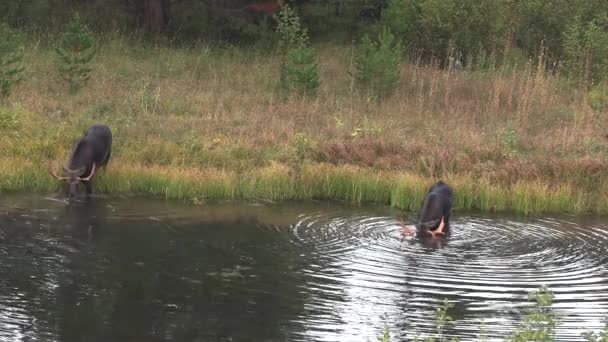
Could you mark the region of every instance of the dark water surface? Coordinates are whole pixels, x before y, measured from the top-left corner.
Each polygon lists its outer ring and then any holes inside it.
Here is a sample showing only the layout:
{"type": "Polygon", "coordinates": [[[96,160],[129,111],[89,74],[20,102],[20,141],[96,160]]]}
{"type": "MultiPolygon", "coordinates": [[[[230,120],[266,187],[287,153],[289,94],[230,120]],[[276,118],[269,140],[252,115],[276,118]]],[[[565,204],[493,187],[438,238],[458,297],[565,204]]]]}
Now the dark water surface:
{"type": "Polygon", "coordinates": [[[558,327],[558,340],[576,342],[584,331],[600,328],[608,312],[608,275],[607,271],[608,227],[601,219],[564,217],[557,219],[514,219],[504,216],[472,215],[455,212],[452,237],[442,246],[429,246],[412,239],[401,240],[398,211],[388,208],[355,208],[332,204],[296,203],[276,205],[231,204],[192,207],[155,200],[97,198],[89,202],[70,205],[44,197],[3,195],[0,201],[0,341],[375,341],[386,321],[395,341],[410,340],[416,335],[426,336],[434,330],[433,313],[440,301],[447,297],[456,305],[450,314],[457,320],[447,333],[465,340],[476,340],[482,320],[489,337],[501,337],[513,331],[527,302],[527,292],[547,284],[555,293],[554,308],[562,318],[558,327]]]}

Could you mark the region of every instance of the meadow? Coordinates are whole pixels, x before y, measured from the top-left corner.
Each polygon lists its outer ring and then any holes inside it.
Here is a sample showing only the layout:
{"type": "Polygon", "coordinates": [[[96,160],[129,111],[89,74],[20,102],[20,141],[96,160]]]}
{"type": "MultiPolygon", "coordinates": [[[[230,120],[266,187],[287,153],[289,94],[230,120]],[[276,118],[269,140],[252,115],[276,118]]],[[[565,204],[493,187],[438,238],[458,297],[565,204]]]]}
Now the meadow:
{"type": "Polygon", "coordinates": [[[560,76],[559,70],[548,71],[542,63],[520,58],[500,67],[442,68],[404,60],[397,92],[380,102],[355,84],[353,77],[353,45],[315,44],[320,69],[321,85],[316,96],[286,95],[278,90],[280,58],[264,50],[197,44],[189,48],[144,42],[118,35],[105,37],[93,62],[90,82],[76,93],[70,93],[57,72],[53,47],[41,39],[29,39],[25,51],[26,76],[0,107],[0,191],[56,192],[61,185],[47,173],[48,160],[65,161],[76,139],[93,123],[107,123],[115,134],[111,164],[95,181],[95,190],[105,193],[135,193],[202,203],[209,200],[258,199],[270,200],[315,199],[387,204],[400,208],[417,209],[427,188],[439,178],[451,184],[457,192],[456,209],[508,210],[524,214],[555,212],[602,214],[608,212],[608,141],[606,125],[608,98],[604,87],[585,88],[560,76]]]}

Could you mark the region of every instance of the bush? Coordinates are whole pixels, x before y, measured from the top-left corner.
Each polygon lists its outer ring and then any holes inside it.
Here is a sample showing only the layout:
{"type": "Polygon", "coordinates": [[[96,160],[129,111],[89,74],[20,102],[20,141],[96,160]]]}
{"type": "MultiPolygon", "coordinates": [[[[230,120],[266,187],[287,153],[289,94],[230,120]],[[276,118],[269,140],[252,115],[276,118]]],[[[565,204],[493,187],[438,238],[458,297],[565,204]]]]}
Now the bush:
{"type": "Polygon", "coordinates": [[[93,36],[86,26],[82,24],[77,13],[67,27],[67,31],[63,36],[59,45],[56,49],[58,60],[58,69],[63,79],[69,84],[70,90],[73,92],[85,85],[90,78],[90,74],[92,70],[90,63],[95,55],[96,50],[93,36]]]}
{"type": "Polygon", "coordinates": [[[4,109],[0,108],[0,130],[13,130],[18,127],[19,123],[18,113],[16,111],[5,108],[4,109]]]}
{"type": "Polygon", "coordinates": [[[605,324],[603,328],[598,334],[591,332],[584,333],[583,336],[588,342],[608,342],[608,320],[606,320],[604,324],[605,324]]]}
{"type": "Polygon", "coordinates": [[[287,5],[286,4],[276,18],[277,22],[277,26],[276,30],[279,36],[279,47],[284,55],[290,48],[309,45],[309,40],[307,30],[302,25],[298,14],[287,5]]]}
{"type": "Polygon", "coordinates": [[[456,54],[464,58],[477,53],[481,44],[483,49],[489,51],[503,46],[508,27],[507,23],[509,15],[507,3],[503,0],[389,0],[387,8],[382,13],[381,24],[391,29],[392,33],[396,35],[398,40],[411,50],[421,52],[427,62],[436,57],[444,63],[449,56],[456,54]]]}
{"type": "Polygon", "coordinates": [[[398,43],[389,28],[384,28],[375,42],[366,35],[362,39],[355,58],[356,72],[355,78],[359,85],[365,87],[372,96],[379,98],[383,98],[392,94],[395,90],[398,84],[400,77],[402,48],[400,43],[398,43]]]}
{"type": "Polygon", "coordinates": [[[418,26],[418,14],[414,2],[411,0],[388,0],[388,7],[382,12],[381,21],[382,25],[389,28],[397,37],[400,42],[407,44],[415,43],[416,39],[416,34],[418,26]]]}
{"type": "Polygon", "coordinates": [[[552,293],[547,289],[543,287],[538,291],[534,292],[529,295],[529,300],[537,303],[533,308],[529,309],[524,321],[521,326],[511,339],[514,342],[526,342],[530,341],[545,342],[555,341],[555,329],[558,317],[552,310],[551,306],[553,297],[552,293]]]}
{"type": "Polygon", "coordinates": [[[22,80],[21,76],[24,70],[22,65],[23,55],[23,50],[20,37],[4,23],[0,23],[0,98],[5,98],[9,96],[15,84],[22,80]]]}
{"type": "Polygon", "coordinates": [[[598,111],[605,111],[608,107],[608,89],[603,86],[596,86],[589,91],[587,95],[587,102],[592,109],[598,111]]]}
{"type": "Polygon", "coordinates": [[[281,58],[281,71],[280,80],[281,88],[289,92],[295,91],[301,94],[306,94],[310,95],[315,94],[318,89],[320,83],[319,76],[319,70],[316,55],[314,51],[310,46],[307,30],[301,26],[301,22],[296,12],[286,5],[277,17],[277,31],[279,38],[279,46],[281,58]]]}
{"type": "Polygon", "coordinates": [[[290,91],[294,91],[301,94],[312,95],[316,94],[320,84],[318,65],[316,59],[316,55],[314,51],[311,47],[304,46],[300,46],[288,50],[283,67],[285,87],[290,91]]]}
{"type": "Polygon", "coordinates": [[[595,84],[608,79],[608,17],[599,18],[589,22],[585,22],[579,17],[572,21],[564,35],[564,46],[567,72],[572,77],[595,84]]]}

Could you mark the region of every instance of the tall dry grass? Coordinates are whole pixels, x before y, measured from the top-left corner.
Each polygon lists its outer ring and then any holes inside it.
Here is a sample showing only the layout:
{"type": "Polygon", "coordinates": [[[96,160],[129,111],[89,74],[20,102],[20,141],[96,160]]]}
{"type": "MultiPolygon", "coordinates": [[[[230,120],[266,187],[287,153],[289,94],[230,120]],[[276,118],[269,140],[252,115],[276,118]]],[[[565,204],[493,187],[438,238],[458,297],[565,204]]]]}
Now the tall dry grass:
{"type": "Polygon", "coordinates": [[[276,90],[279,70],[278,59],[268,54],[237,49],[148,47],[117,37],[102,45],[89,86],[70,96],[55,69],[52,49],[31,43],[26,51],[28,76],[0,111],[0,157],[4,162],[2,189],[56,190],[43,175],[46,159],[64,159],[72,144],[88,125],[99,122],[110,124],[114,134],[114,153],[107,177],[113,181],[99,185],[103,191],[138,191],[180,198],[334,198],[357,201],[375,201],[405,207],[417,206],[415,191],[400,192],[396,187],[405,175],[420,183],[417,191],[424,189],[435,179],[450,179],[457,187],[460,207],[488,209],[514,209],[525,212],[552,211],[606,211],[608,191],[606,109],[589,106],[586,91],[570,85],[555,72],[546,72],[542,62],[522,59],[494,70],[464,70],[444,69],[404,62],[399,87],[395,95],[381,103],[371,100],[351,80],[352,48],[345,46],[318,46],[322,83],[318,97],[282,99],[276,90]],[[196,184],[204,181],[210,172],[226,176],[219,189],[196,184]],[[281,170],[281,177],[269,176],[267,186],[256,174],[266,175],[267,169],[281,170]],[[36,186],[18,182],[20,172],[33,175],[36,186]],[[358,171],[335,178],[333,173],[351,167],[358,171]],[[135,185],[138,175],[156,185],[135,185]],[[29,170],[13,166],[22,160],[29,170]],[[302,162],[309,175],[301,175],[302,162]],[[241,176],[257,180],[243,183],[241,176]],[[303,147],[297,137],[306,137],[303,147]]]}

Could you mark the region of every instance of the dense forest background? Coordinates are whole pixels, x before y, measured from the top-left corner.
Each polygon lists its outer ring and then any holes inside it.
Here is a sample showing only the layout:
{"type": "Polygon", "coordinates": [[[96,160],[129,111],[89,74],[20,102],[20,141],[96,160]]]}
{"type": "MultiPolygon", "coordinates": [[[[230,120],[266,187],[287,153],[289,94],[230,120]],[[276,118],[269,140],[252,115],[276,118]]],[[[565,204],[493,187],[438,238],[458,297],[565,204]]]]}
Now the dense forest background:
{"type": "MultiPolygon", "coordinates": [[[[608,2],[603,0],[296,0],[286,2],[297,10],[312,40],[346,43],[359,39],[363,33],[373,33],[386,25],[403,42],[407,55],[427,62],[435,60],[444,65],[450,56],[461,65],[480,63],[489,56],[507,57],[505,51],[516,53],[526,58],[542,56],[549,68],[561,67],[569,73],[597,80],[604,80],[608,64],[608,2]]],[[[220,0],[5,0],[0,3],[1,18],[15,28],[41,33],[60,32],[76,11],[90,29],[98,33],[118,32],[132,34],[145,34],[174,43],[189,44],[202,41],[219,44],[253,45],[266,49],[272,46],[275,22],[270,18],[280,6],[276,1],[220,0]]]]}

